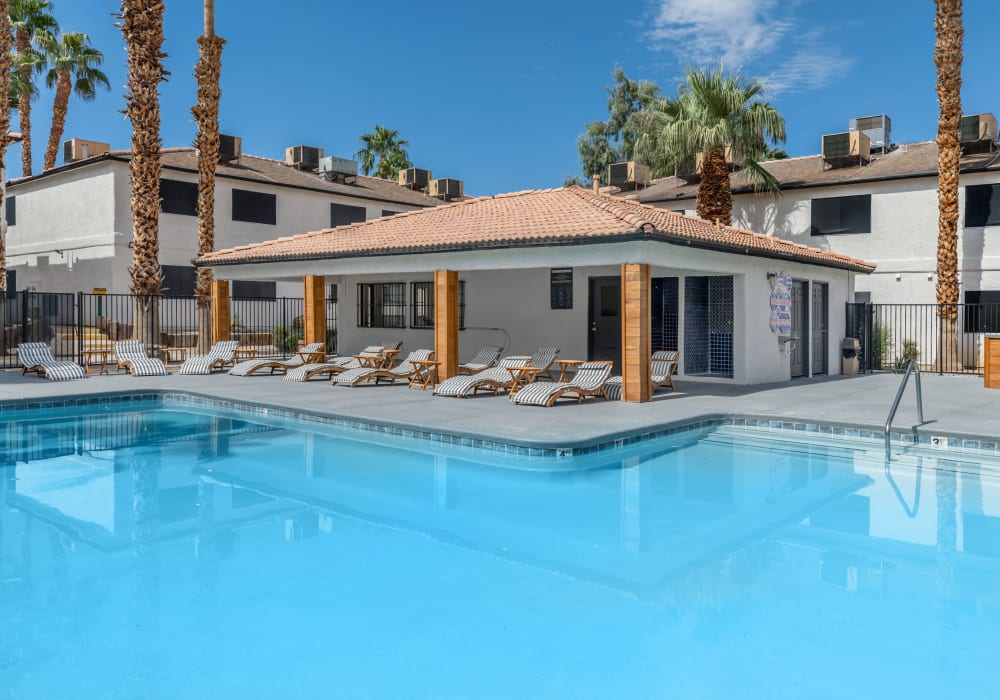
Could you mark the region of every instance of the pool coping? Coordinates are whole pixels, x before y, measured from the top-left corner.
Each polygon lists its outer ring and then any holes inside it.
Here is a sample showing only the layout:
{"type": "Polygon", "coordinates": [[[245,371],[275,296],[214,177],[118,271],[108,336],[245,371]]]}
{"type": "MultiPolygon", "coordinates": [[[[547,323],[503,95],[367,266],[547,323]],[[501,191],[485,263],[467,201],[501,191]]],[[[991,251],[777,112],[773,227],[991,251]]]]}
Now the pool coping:
{"type": "MultiPolygon", "coordinates": [[[[873,448],[880,446],[885,437],[882,426],[814,419],[790,420],[785,416],[740,412],[710,412],[631,430],[619,430],[580,440],[536,440],[487,435],[460,430],[433,430],[400,421],[378,421],[332,412],[292,408],[283,405],[239,399],[229,399],[188,390],[152,388],[142,392],[120,391],[101,392],[69,397],[38,399],[13,399],[0,402],[0,421],[17,420],[17,415],[39,410],[91,406],[127,406],[154,402],[166,408],[186,406],[219,410],[261,417],[303,421],[311,424],[480,449],[532,458],[568,458],[622,447],[664,436],[712,427],[727,426],[754,428],[777,432],[819,435],[877,441],[873,448]]],[[[936,430],[932,433],[917,426],[910,428],[894,427],[890,434],[891,445],[904,447],[931,446],[933,437],[946,437],[947,445],[935,447],[945,453],[952,453],[1000,457],[1000,437],[936,430]]]]}

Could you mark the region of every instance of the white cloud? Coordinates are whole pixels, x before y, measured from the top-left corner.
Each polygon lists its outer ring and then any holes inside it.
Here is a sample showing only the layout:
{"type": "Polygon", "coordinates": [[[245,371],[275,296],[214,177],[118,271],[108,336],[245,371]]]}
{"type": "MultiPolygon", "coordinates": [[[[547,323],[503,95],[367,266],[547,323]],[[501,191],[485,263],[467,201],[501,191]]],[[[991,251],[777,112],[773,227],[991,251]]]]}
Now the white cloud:
{"type": "Polygon", "coordinates": [[[705,64],[721,60],[728,65],[748,68],[771,76],[768,85],[770,94],[820,87],[842,76],[852,62],[835,47],[825,41],[819,32],[807,29],[795,15],[797,0],[655,0],[651,26],[647,33],[652,49],[659,51],[668,51],[685,64],[705,64]]]}

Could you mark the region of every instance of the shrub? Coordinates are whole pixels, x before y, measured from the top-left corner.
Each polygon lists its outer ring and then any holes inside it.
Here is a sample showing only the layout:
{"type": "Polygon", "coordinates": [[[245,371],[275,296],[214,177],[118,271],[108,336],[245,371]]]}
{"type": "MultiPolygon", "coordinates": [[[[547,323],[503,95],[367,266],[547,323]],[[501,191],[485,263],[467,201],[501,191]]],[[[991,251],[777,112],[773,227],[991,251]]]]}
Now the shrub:
{"type": "Polygon", "coordinates": [[[286,353],[292,353],[296,351],[299,342],[303,337],[302,332],[295,332],[294,327],[290,329],[283,326],[277,326],[273,329],[272,338],[273,345],[279,350],[286,353]]]}

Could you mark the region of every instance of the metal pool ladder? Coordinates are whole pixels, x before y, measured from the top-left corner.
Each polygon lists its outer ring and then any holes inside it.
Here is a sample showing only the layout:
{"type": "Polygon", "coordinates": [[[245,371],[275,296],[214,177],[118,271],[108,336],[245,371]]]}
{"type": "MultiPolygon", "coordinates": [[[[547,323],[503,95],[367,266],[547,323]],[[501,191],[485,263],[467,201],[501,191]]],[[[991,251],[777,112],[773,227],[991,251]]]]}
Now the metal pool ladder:
{"type": "Polygon", "coordinates": [[[886,460],[891,462],[890,439],[890,432],[893,421],[906,387],[908,381],[911,374],[916,374],[915,382],[918,419],[921,424],[924,423],[921,386],[920,372],[915,360],[910,360],[908,363],[896,395],[885,423],[884,431],[885,449],[886,460]]]}

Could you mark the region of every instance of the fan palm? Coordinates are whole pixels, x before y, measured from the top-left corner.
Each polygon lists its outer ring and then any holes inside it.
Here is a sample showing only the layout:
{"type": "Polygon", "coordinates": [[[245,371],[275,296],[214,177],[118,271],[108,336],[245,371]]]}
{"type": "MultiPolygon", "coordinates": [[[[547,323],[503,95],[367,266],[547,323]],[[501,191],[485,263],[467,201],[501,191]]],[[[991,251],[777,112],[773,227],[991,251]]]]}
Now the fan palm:
{"type": "Polygon", "coordinates": [[[759,99],[765,87],[760,80],[745,77],[738,73],[727,74],[722,64],[716,69],[686,70],[686,82],[679,87],[678,96],[658,101],[644,116],[648,128],[639,143],[639,152],[649,159],[678,160],[700,153],[704,154],[697,200],[697,212],[701,218],[729,225],[732,217],[732,198],[726,150],[744,157],[744,171],[756,189],[768,189],[777,194],[778,186],[772,175],[759,164],[765,156],[769,143],[783,142],[785,138],[785,123],[780,113],[768,103],[759,99]]]}
{"type": "Polygon", "coordinates": [[[52,123],[44,161],[44,171],[54,167],[59,144],[64,131],[70,96],[74,93],[84,101],[92,101],[96,96],[98,87],[111,88],[106,75],[98,68],[103,62],[103,53],[89,45],[89,38],[85,33],[64,33],[58,40],[45,47],[50,68],[45,78],[46,86],[55,89],[52,123]]]}
{"type": "Polygon", "coordinates": [[[161,158],[160,114],[158,88],[165,75],[162,46],[164,40],[163,25],[165,7],[163,0],[121,0],[120,25],[127,49],[128,79],[126,101],[126,115],[132,124],[132,152],[130,160],[132,194],[131,205],[133,232],[133,258],[130,266],[131,292],[136,298],[135,337],[148,343],[158,341],[157,322],[158,298],[161,292],[163,276],[158,260],[158,227],[161,208],[159,189],[161,158]]]}
{"type": "Polygon", "coordinates": [[[937,90],[939,109],[937,142],[939,187],[938,204],[937,280],[936,295],[941,323],[941,343],[942,357],[938,358],[941,371],[958,367],[956,329],[959,294],[957,247],[958,243],[958,210],[961,145],[959,137],[963,52],[962,0],[936,0],[934,61],[937,69],[937,90]]]}
{"type": "MultiPolygon", "coordinates": [[[[40,74],[44,67],[44,61],[39,59],[41,55],[40,47],[51,43],[58,30],[58,25],[52,14],[52,2],[48,0],[9,0],[9,12],[14,38],[14,48],[19,59],[18,64],[22,82],[33,83],[33,74],[40,74]]],[[[18,93],[18,108],[19,126],[22,136],[22,160],[23,176],[32,175],[32,152],[31,103],[35,90],[25,90],[18,93]]]]}
{"type": "Polygon", "coordinates": [[[359,160],[362,173],[367,176],[374,170],[379,177],[391,177],[392,173],[387,174],[382,171],[388,170],[389,164],[383,165],[387,160],[393,159],[396,163],[404,161],[408,164],[402,167],[410,167],[405,147],[409,145],[407,141],[399,138],[399,131],[376,125],[372,133],[364,134],[359,138],[364,146],[355,153],[355,158],[359,160]]]}
{"type": "MultiPolygon", "coordinates": [[[[199,181],[198,188],[198,253],[203,255],[214,250],[214,213],[215,177],[220,145],[219,130],[219,119],[221,56],[225,40],[214,34],[214,0],[204,0],[204,35],[198,38],[199,58],[195,68],[198,100],[192,111],[198,130],[194,143],[198,153],[199,181]]],[[[212,339],[211,334],[211,285],[213,278],[212,268],[198,267],[195,292],[199,318],[198,349],[199,353],[207,353],[212,339]]]]}

